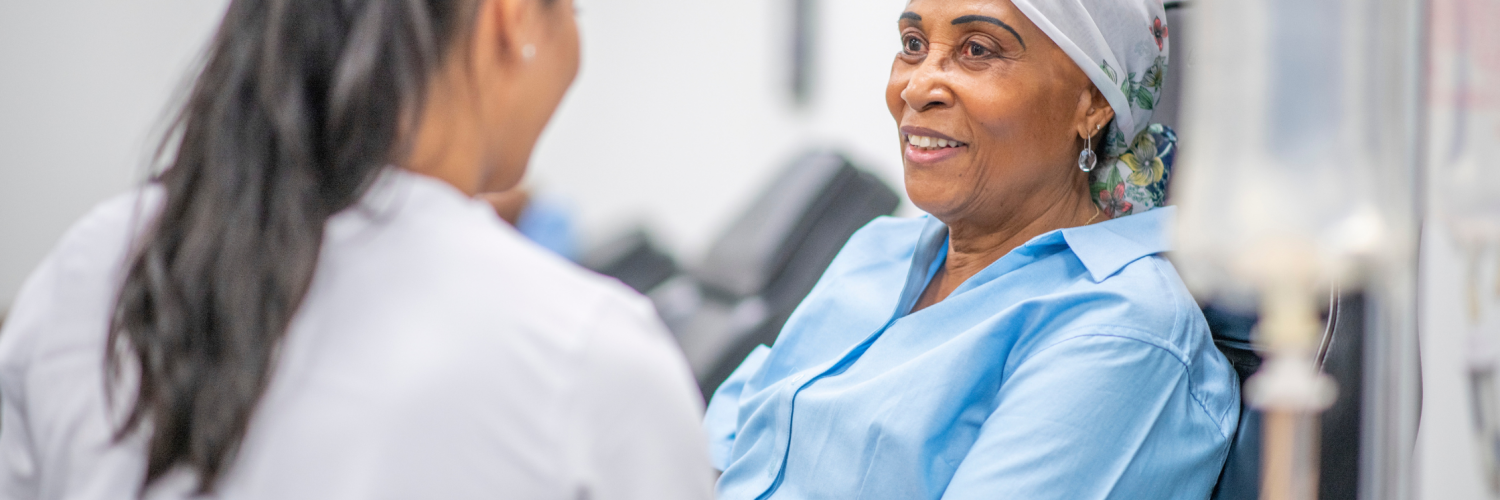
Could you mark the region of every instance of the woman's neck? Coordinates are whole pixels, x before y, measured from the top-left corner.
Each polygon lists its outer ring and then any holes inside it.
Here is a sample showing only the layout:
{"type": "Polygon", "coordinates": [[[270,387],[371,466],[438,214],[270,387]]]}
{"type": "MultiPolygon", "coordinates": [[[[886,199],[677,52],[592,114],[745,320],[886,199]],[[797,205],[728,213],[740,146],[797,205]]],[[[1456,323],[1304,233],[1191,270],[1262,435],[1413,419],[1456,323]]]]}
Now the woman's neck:
{"type": "Polygon", "coordinates": [[[1085,189],[1081,196],[1076,191],[1064,196],[1051,197],[1051,201],[1029,204],[1040,208],[1031,214],[1018,214],[1010,217],[1000,216],[989,219],[961,218],[945,222],[949,228],[949,246],[946,258],[913,309],[913,313],[944,300],[964,282],[1016,248],[1038,236],[1054,230],[1094,223],[1101,214],[1085,189]]]}
{"type": "Polygon", "coordinates": [[[463,74],[452,68],[441,74],[430,83],[420,118],[415,125],[411,149],[401,165],[408,170],[439,179],[471,196],[481,191],[485,174],[482,167],[481,151],[483,142],[480,131],[482,127],[474,110],[477,105],[475,95],[463,82],[463,74]]]}

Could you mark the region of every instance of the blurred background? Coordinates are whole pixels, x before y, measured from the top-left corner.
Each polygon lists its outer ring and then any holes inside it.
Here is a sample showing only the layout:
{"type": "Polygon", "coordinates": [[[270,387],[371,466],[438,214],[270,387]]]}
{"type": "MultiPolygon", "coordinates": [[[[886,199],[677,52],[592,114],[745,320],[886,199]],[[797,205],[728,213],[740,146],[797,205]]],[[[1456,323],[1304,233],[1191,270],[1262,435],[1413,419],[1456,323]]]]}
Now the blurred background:
{"type": "MultiPolygon", "coordinates": [[[[899,196],[874,211],[917,215],[903,195],[897,134],[883,101],[887,76],[898,41],[894,27],[905,0],[578,0],[584,55],[580,77],[539,145],[525,184],[568,217],[582,257],[633,232],[649,235],[650,245],[685,269],[714,256],[715,245],[730,228],[744,225],[746,211],[768,202],[763,193],[792,165],[808,161],[806,151],[833,151],[899,196]]],[[[227,2],[223,0],[0,0],[0,312],[12,301],[23,280],[72,222],[101,200],[144,182],[147,162],[173,103],[227,2]]],[[[1412,471],[1415,497],[1426,499],[1486,498],[1480,444],[1474,437],[1467,352],[1463,285],[1472,272],[1443,222],[1423,223],[1416,302],[1421,340],[1421,412],[1412,471]]],[[[1192,65],[1190,31],[1173,30],[1173,77],[1192,65]]],[[[1500,75],[1500,39],[1478,33],[1487,52],[1490,75],[1500,75]]],[[[1500,1],[1457,1],[1500,19],[1500,1]]],[[[657,288],[661,279],[651,282],[658,303],[672,303],[677,289],[657,288]]],[[[746,308],[726,306],[730,317],[746,308]]],[[[1430,192],[1420,203],[1442,197],[1430,192]]],[[[729,306],[749,303],[737,296],[729,306]]]]}
{"type": "MultiPolygon", "coordinates": [[[[837,147],[893,186],[900,186],[900,151],[883,96],[892,55],[899,46],[893,27],[903,0],[819,0],[815,12],[799,12],[792,1],[578,0],[584,54],[580,76],[539,145],[526,183],[565,201],[575,214],[582,243],[610,236],[615,228],[645,223],[669,251],[686,256],[701,255],[721,228],[786,164],[808,147],[837,147]],[[800,105],[792,93],[797,18],[818,23],[811,32],[815,73],[800,105]]],[[[0,0],[0,166],[0,233],[6,236],[0,255],[0,304],[8,304],[25,276],[70,223],[103,198],[139,183],[169,102],[181,86],[227,3],[223,0],[52,1],[0,0]]]]}

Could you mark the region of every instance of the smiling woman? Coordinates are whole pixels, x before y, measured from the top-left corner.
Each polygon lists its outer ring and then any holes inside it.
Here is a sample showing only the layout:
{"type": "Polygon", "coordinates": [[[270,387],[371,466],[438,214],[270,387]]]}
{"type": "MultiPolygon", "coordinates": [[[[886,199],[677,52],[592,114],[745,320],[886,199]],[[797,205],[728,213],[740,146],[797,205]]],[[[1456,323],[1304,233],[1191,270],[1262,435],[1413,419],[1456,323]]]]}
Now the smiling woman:
{"type": "Polygon", "coordinates": [[[1169,43],[1160,0],[913,0],[897,21],[901,44],[885,96],[903,149],[907,193],[927,217],[877,220],[854,235],[784,328],[774,347],[754,351],[714,395],[707,415],[721,498],[1025,498],[1029,499],[1206,498],[1215,484],[1237,422],[1239,396],[1236,375],[1211,341],[1205,321],[1164,253],[1163,233],[1174,212],[1160,207],[1176,139],[1169,129],[1148,123],[1165,74],[1169,43]]]}

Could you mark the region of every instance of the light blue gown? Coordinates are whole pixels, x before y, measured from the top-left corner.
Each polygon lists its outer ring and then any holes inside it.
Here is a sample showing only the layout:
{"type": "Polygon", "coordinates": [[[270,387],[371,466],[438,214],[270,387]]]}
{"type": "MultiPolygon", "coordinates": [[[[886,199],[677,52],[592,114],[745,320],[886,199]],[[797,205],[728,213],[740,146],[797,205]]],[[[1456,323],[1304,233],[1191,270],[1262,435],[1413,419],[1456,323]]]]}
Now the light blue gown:
{"type": "Polygon", "coordinates": [[[716,392],[705,416],[715,466],[724,471],[717,488],[721,499],[1187,499],[1207,499],[1222,466],[1240,414],[1236,373],[1214,346],[1203,317],[1172,265],[1160,254],[1167,250],[1163,232],[1175,212],[1169,206],[1088,226],[1048,232],[1022,245],[968,280],[940,304],[908,314],[947,251],[947,228],[933,218],[876,220],[853,236],[787,324],[773,348],[758,347],[716,392]]]}

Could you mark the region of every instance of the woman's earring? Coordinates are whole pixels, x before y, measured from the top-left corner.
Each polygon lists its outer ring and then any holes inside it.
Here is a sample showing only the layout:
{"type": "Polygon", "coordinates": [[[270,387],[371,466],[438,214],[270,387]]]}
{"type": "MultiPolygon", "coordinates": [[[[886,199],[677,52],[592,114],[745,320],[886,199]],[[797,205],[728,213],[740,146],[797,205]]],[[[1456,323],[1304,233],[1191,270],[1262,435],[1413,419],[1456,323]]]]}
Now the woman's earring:
{"type": "Polygon", "coordinates": [[[536,47],[532,44],[527,44],[522,47],[522,53],[523,59],[529,62],[535,58],[537,51],[536,47]]]}
{"type": "Polygon", "coordinates": [[[1097,157],[1091,145],[1091,136],[1086,138],[1086,148],[1081,151],[1079,155],[1078,164],[1079,168],[1085,172],[1090,172],[1095,168],[1097,161],[1097,157]]]}

